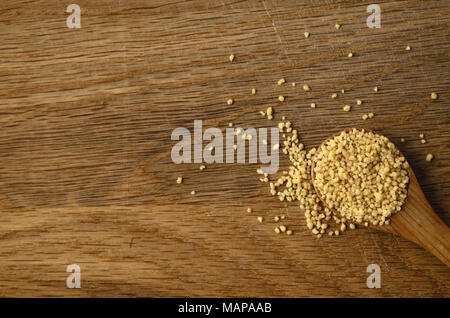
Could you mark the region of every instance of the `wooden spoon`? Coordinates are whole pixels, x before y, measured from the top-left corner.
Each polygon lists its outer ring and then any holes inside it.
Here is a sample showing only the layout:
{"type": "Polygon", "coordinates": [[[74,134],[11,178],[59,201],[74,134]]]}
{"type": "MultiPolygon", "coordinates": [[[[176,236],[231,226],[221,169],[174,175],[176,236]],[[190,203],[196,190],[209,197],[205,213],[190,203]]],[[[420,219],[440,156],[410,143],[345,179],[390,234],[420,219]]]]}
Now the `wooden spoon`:
{"type": "MultiPolygon", "coordinates": [[[[409,177],[408,193],[406,201],[400,211],[392,216],[390,225],[376,226],[370,225],[372,228],[397,235],[407,239],[421,246],[441,260],[445,264],[450,268],[450,229],[435,213],[426,198],[410,165],[407,170],[409,177]]],[[[311,173],[313,185],[321,201],[327,207],[339,217],[341,214],[333,208],[329,207],[318,190],[315,185],[315,166],[316,156],[313,157],[311,173]]],[[[342,131],[331,136],[322,143],[317,150],[316,155],[320,152],[321,146],[326,144],[329,140],[342,133],[342,131]]],[[[378,134],[368,129],[363,130],[378,134]]],[[[343,130],[346,132],[354,128],[343,130]]],[[[357,128],[359,131],[363,128],[357,128]]]]}

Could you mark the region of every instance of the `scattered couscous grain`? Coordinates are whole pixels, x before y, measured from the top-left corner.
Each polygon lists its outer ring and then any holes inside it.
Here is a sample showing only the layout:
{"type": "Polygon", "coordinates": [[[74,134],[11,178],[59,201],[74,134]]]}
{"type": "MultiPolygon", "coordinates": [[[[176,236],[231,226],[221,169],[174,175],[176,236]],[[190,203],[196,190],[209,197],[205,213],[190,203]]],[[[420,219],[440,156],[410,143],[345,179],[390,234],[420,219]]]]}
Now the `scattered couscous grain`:
{"type": "Polygon", "coordinates": [[[378,87],[374,87],[373,90],[374,92],[378,92],[378,87]]]}
{"type": "Polygon", "coordinates": [[[204,165],[202,165],[198,168],[202,171],[207,167],[204,165]]]}
{"type": "Polygon", "coordinates": [[[228,99],[227,102],[228,105],[232,105],[234,101],[232,100],[234,99],[228,99]]]}
{"type": "Polygon", "coordinates": [[[286,233],[288,235],[292,235],[293,233],[293,231],[291,230],[287,230],[286,233]]]}
{"type": "Polygon", "coordinates": [[[250,213],[254,212],[253,211],[253,209],[249,207],[248,209],[247,207],[247,212],[250,213]]]}
{"type": "Polygon", "coordinates": [[[252,95],[255,95],[256,93],[256,89],[254,88],[253,87],[251,91],[252,95]]]}
{"type": "Polygon", "coordinates": [[[436,92],[432,92],[430,96],[431,99],[433,100],[437,100],[438,98],[438,94],[436,92]]]}
{"type": "Polygon", "coordinates": [[[310,85],[304,84],[303,86],[303,90],[307,92],[311,90],[309,86],[310,85]]]}
{"type": "Polygon", "coordinates": [[[232,53],[229,57],[230,62],[233,62],[235,58],[235,55],[233,54],[232,53]]]}
{"type": "Polygon", "coordinates": [[[304,32],[304,34],[305,38],[309,38],[309,34],[310,36],[309,32],[304,32]]]}
{"type": "Polygon", "coordinates": [[[196,193],[195,189],[194,191],[193,189],[191,192],[191,195],[195,195],[196,193]]]}
{"type": "Polygon", "coordinates": [[[279,222],[280,219],[279,216],[275,216],[274,219],[275,222],[279,222]]]}
{"type": "MultiPolygon", "coordinates": [[[[297,201],[300,203],[300,208],[304,210],[307,228],[318,238],[322,237],[333,221],[336,223],[342,223],[340,218],[338,221],[333,218],[332,211],[323,206],[313,187],[311,177],[311,171],[312,159],[316,151],[315,147],[306,152],[303,144],[299,141],[299,136],[297,130],[292,129],[290,135],[286,135],[282,152],[288,156],[291,163],[288,171],[283,171],[283,175],[276,180],[269,183],[270,187],[270,193],[274,196],[278,196],[279,200],[288,202],[297,201]]],[[[285,218],[282,215],[280,219],[285,218]]]]}
{"type": "Polygon", "coordinates": [[[295,87],[296,85],[296,83],[294,82],[292,82],[292,87],[295,87]]]}
{"type": "Polygon", "coordinates": [[[421,139],[421,143],[424,144],[426,143],[426,140],[425,139],[421,139]]]}
{"type": "Polygon", "coordinates": [[[331,98],[335,99],[336,97],[337,99],[337,93],[333,93],[331,96],[331,98]]]}
{"type": "Polygon", "coordinates": [[[353,57],[353,53],[351,52],[349,53],[348,54],[349,59],[350,58],[353,57]]]}
{"type": "Polygon", "coordinates": [[[362,117],[363,120],[367,120],[368,119],[368,115],[367,114],[363,114],[362,117]]]}
{"type": "Polygon", "coordinates": [[[335,24],[334,28],[335,26],[335,29],[340,29],[341,25],[340,27],[340,24],[335,24]]]}
{"type": "Polygon", "coordinates": [[[284,78],[282,78],[278,80],[277,84],[280,85],[284,84],[286,82],[284,78]]]}
{"type": "Polygon", "coordinates": [[[428,153],[426,156],[426,162],[431,162],[434,157],[433,156],[431,153],[428,153]]]}
{"type": "Polygon", "coordinates": [[[268,107],[266,111],[267,115],[267,117],[270,121],[273,117],[273,109],[272,107],[268,107]]]}
{"type": "Polygon", "coordinates": [[[280,234],[281,231],[280,230],[277,226],[274,230],[276,232],[274,233],[280,234]]]}
{"type": "Polygon", "coordinates": [[[312,108],[316,108],[316,104],[315,103],[311,103],[310,107],[312,108]]]}
{"type": "Polygon", "coordinates": [[[401,138],[400,140],[403,144],[405,142],[405,138],[401,138]]]}
{"type": "Polygon", "coordinates": [[[369,118],[373,118],[374,117],[374,113],[369,113],[368,116],[369,118]]]}
{"type": "Polygon", "coordinates": [[[178,177],[176,181],[178,183],[176,184],[181,184],[183,180],[183,178],[182,177],[178,177]]]}
{"type": "Polygon", "coordinates": [[[288,229],[284,226],[282,225],[280,226],[279,227],[280,231],[283,233],[288,229]]]}
{"type": "Polygon", "coordinates": [[[260,216],[258,217],[257,218],[258,222],[262,223],[264,220],[264,218],[260,216]]]}
{"type": "Polygon", "coordinates": [[[344,111],[349,112],[351,110],[351,106],[349,105],[345,105],[343,108],[344,111]]]}
{"type": "Polygon", "coordinates": [[[408,51],[412,50],[410,49],[412,48],[408,45],[409,46],[406,46],[405,50],[408,51]]]}
{"type": "Polygon", "coordinates": [[[361,99],[359,99],[356,101],[357,105],[362,105],[362,103],[363,103],[361,99]]]}
{"type": "Polygon", "coordinates": [[[285,97],[281,95],[278,97],[278,99],[280,102],[284,102],[285,101],[285,97]]]}

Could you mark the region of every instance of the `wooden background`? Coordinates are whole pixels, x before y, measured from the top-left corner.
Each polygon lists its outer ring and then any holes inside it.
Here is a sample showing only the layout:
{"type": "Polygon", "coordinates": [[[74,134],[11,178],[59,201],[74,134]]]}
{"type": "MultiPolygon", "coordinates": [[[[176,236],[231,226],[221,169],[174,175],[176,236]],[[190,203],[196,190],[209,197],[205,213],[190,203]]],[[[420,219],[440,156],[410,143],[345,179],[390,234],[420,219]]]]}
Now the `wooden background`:
{"type": "MultiPolygon", "coordinates": [[[[182,296],[357,297],[450,297],[450,270],[423,249],[401,238],[368,229],[359,229],[335,238],[315,239],[304,224],[304,217],[296,203],[283,203],[268,194],[268,184],[259,183],[255,164],[212,164],[200,173],[198,164],[175,165],[171,160],[171,131],[178,126],[192,129],[194,119],[202,119],[205,127],[225,127],[230,122],[243,127],[269,127],[277,124],[261,117],[259,111],[274,105],[276,121],[284,114],[294,123],[308,148],[318,145],[325,137],[345,127],[360,126],[378,130],[397,143],[412,165],[431,204],[446,223],[450,224],[450,176],[449,1],[378,1],[382,10],[382,29],[369,29],[366,25],[368,1],[137,1],[75,1],[82,7],[82,29],[67,29],[65,1],[17,1],[0,3],[0,259],[0,296],[148,296],[171,297],[182,296]],[[68,289],[65,285],[67,264],[81,265],[82,289],[68,289]],[[380,265],[382,272],[382,289],[368,289],[366,267],[373,262],[380,265]],[[273,215],[287,214],[286,224],[296,232],[292,237],[274,234],[273,215]],[[280,77],[299,85],[275,85],[280,77]],[[362,121],[361,114],[375,112],[375,119],[362,121]],[[343,88],[347,92],[334,100],[329,96],[343,88]],[[436,155],[432,164],[424,161],[428,151],[436,155]],[[432,102],[429,97],[431,91],[439,92],[439,100],[432,102]],[[354,105],[350,114],[342,111],[343,104],[354,105]],[[425,132],[428,142],[422,146],[418,135],[425,132]],[[276,97],[282,93],[288,98],[281,106],[276,97]],[[313,90],[307,95],[301,88],[307,82],[313,90]],[[186,178],[181,186],[174,183],[179,174],[186,178]],[[260,225],[255,218],[262,215],[268,221],[260,225]],[[230,53],[237,55],[233,64],[227,60],[230,53]],[[235,104],[227,106],[227,98],[235,98],[235,104]],[[365,102],[360,107],[354,104],[359,97],[365,102]],[[252,215],[246,212],[247,206],[256,210],[252,215]],[[305,30],[311,33],[309,40],[303,37],[305,30]],[[259,93],[250,95],[253,86],[259,93]],[[314,100],[317,109],[308,107],[314,100]],[[343,25],[335,31],[334,23],[343,25]],[[351,50],[355,57],[346,58],[351,50]]],[[[286,157],[282,157],[282,168],[289,166],[286,157]]]]}

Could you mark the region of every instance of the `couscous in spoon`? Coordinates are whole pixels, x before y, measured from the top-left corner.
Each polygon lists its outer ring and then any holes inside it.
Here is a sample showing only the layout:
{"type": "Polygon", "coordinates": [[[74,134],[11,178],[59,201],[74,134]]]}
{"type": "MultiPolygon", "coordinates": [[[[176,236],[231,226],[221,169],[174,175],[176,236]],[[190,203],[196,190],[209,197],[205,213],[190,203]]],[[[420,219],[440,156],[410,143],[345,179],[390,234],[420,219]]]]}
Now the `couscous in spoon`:
{"type": "MultiPolygon", "coordinates": [[[[409,180],[407,194],[407,198],[400,211],[394,214],[391,218],[390,224],[381,226],[369,225],[372,228],[397,235],[407,239],[421,246],[441,260],[445,264],[450,268],[450,229],[436,214],[427,200],[410,165],[407,169],[409,180]]],[[[313,159],[311,173],[313,185],[318,196],[325,206],[329,208],[336,216],[342,216],[337,210],[327,205],[326,201],[318,190],[315,184],[315,165],[318,153],[320,152],[322,145],[326,145],[329,141],[343,132],[348,132],[354,128],[350,128],[335,134],[326,139],[317,149],[316,153],[313,159]]],[[[363,129],[375,134],[382,135],[368,129],[363,129]]],[[[362,128],[357,128],[357,130],[362,130],[362,128]]],[[[399,155],[403,156],[401,151],[399,155]]]]}

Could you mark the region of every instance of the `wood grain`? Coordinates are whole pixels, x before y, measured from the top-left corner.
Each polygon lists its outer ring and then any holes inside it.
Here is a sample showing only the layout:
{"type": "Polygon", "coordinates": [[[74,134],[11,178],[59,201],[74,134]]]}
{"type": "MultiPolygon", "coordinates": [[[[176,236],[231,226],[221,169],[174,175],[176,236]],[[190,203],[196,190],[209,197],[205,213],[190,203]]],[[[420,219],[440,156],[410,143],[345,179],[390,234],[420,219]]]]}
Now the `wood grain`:
{"type": "MultiPolygon", "coordinates": [[[[392,297],[450,297],[450,270],[431,254],[407,240],[369,229],[358,229],[336,238],[317,240],[305,227],[303,214],[295,203],[283,203],[274,199],[255,173],[256,164],[212,164],[200,173],[197,164],[175,165],[170,158],[172,130],[177,127],[192,128],[194,119],[202,119],[204,127],[225,127],[230,122],[243,127],[269,127],[276,124],[260,117],[258,111],[273,105],[276,120],[285,115],[295,124],[307,148],[315,146],[334,132],[357,125],[379,131],[396,143],[410,162],[432,207],[447,225],[450,220],[450,174],[449,1],[379,1],[382,11],[382,28],[369,30],[366,25],[368,1],[142,1],[76,1],[82,9],[82,29],[67,29],[65,4],[57,0],[0,2],[0,125],[0,296],[155,296],[392,297]],[[66,266],[75,263],[81,265],[82,289],[66,289],[66,266]],[[368,289],[366,267],[375,262],[382,269],[382,289],[368,289]],[[296,232],[294,236],[274,235],[273,216],[286,213],[286,224],[296,232]],[[346,114],[341,107],[360,98],[365,102],[346,114]],[[295,87],[275,84],[282,77],[300,84],[295,87]],[[374,111],[374,119],[362,122],[361,115],[374,111]],[[431,164],[424,161],[428,151],[436,156],[431,164]],[[307,95],[300,86],[306,82],[313,88],[307,95]],[[347,92],[334,100],[330,95],[343,89],[347,92]],[[435,90],[440,98],[432,102],[428,95],[435,90]],[[255,217],[265,215],[267,222],[259,225],[255,217]],[[421,145],[418,133],[424,133],[428,142],[421,145]],[[182,185],[174,183],[178,175],[185,177],[182,185]],[[277,95],[286,95],[286,102],[280,105],[277,95]],[[232,107],[225,104],[228,97],[236,99],[232,107]],[[230,53],[237,55],[233,64],[227,60],[230,53]],[[259,89],[256,95],[249,94],[252,87],[259,89]],[[246,212],[247,206],[255,209],[253,215],[246,212]],[[305,30],[311,33],[309,40],[303,37],[305,30]],[[343,26],[340,30],[333,29],[336,22],[343,26]],[[317,109],[308,107],[314,100],[317,109]]],[[[283,157],[283,169],[289,162],[283,157]]]]}

